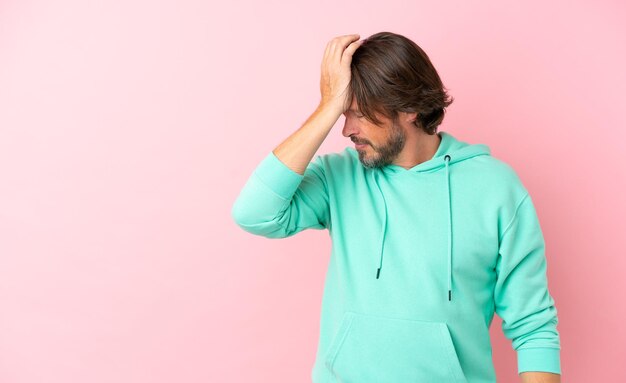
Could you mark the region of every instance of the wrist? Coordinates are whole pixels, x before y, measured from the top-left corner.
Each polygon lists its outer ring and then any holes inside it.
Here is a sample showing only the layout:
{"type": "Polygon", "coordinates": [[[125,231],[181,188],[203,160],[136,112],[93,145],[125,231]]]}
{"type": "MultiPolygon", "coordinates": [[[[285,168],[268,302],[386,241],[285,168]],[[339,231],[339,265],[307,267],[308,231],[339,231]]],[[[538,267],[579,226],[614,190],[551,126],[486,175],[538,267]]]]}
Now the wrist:
{"type": "Polygon", "coordinates": [[[344,112],[343,105],[342,106],[340,102],[335,101],[331,101],[321,100],[317,108],[320,112],[329,114],[334,115],[338,118],[344,112]]]}

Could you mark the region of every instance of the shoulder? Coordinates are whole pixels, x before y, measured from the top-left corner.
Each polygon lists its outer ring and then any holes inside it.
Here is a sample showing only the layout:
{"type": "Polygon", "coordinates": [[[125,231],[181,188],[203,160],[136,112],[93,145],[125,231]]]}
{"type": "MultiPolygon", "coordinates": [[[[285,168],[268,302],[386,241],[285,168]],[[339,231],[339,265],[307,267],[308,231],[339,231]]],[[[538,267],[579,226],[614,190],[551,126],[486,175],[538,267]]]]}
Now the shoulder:
{"type": "Polygon", "coordinates": [[[487,176],[493,177],[502,182],[509,183],[521,183],[521,179],[518,173],[511,164],[503,160],[492,155],[482,156],[476,158],[476,161],[479,166],[477,170],[482,171],[487,176]]]}
{"type": "Polygon", "coordinates": [[[360,162],[358,158],[358,154],[354,148],[348,147],[339,152],[334,152],[316,155],[313,162],[324,169],[327,172],[339,173],[348,172],[352,174],[360,166],[360,162]]]}
{"type": "Polygon", "coordinates": [[[513,203],[520,201],[529,192],[524,184],[520,175],[512,165],[501,159],[490,155],[474,157],[470,166],[472,181],[481,185],[489,195],[503,197],[510,202],[513,203]]]}
{"type": "Polygon", "coordinates": [[[338,152],[333,152],[321,154],[315,156],[316,160],[318,158],[322,161],[329,163],[337,163],[358,161],[358,154],[354,148],[350,147],[345,147],[344,149],[338,152]]]}

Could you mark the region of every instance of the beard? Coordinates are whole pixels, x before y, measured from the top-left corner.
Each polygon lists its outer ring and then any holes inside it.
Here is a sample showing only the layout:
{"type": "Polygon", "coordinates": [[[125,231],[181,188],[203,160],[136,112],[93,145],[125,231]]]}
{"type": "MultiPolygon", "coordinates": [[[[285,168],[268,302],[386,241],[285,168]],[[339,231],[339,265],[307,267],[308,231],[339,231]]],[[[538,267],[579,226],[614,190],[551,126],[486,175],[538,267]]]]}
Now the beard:
{"type": "Polygon", "coordinates": [[[389,136],[386,142],[380,146],[374,146],[370,143],[366,142],[375,153],[367,155],[366,150],[357,149],[360,161],[365,168],[380,168],[392,164],[393,161],[402,150],[406,141],[406,136],[402,128],[394,123],[391,128],[389,136]]]}

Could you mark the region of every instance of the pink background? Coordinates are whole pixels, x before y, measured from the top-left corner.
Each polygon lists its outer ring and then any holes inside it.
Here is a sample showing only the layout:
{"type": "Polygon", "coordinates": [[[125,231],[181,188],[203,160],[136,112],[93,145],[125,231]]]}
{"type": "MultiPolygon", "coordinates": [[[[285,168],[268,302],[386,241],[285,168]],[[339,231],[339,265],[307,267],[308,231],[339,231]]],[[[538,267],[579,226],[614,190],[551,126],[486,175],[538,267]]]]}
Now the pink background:
{"type": "MultiPolygon", "coordinates": [[[[331,243],[327,231],[306,231],[285,240],[271,240],[246,234],[233,223],[229,211],[242,186],[261,159],[305,121],[319,101],[319,69],[325,45],[334,36],[353,33],[366,37],[379,31],[394,31],[413,39],[427,52],[454,99],[441,128],[465,141],[490,145],[493,155],[513,165],[534,198],[547,245],[549,287],[559,312],[564,382],[624,381],[625,325],[625,181],[626,7],[622,1],[427,2],[381,1],[322,2],[234,1],[78,1],[4,0],[0,10],[0,382],[307,382],[314,360],[323,283],[331,243]]],[[[495,318],[491,330],[497,374],[501,382],[517,382],[515,354],[495,318]]],[[[339,151],[351,143],[341,135],[342,117],[318,153],[339,151]]]]}

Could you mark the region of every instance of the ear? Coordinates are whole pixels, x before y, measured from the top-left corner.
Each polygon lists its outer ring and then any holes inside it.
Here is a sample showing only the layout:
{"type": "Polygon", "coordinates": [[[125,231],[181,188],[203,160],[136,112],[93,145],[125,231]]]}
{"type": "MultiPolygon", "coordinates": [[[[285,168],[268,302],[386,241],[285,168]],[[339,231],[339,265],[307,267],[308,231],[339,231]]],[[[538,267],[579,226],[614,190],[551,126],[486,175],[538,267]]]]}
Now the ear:
{"type": "Polygon", "coordinates": [[[404,116],[406,122],[411,123],[412,123],[416,120],[417,116],[417,112],[413,112],[409,113],[403,112],[404,116]]]}

